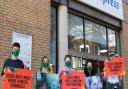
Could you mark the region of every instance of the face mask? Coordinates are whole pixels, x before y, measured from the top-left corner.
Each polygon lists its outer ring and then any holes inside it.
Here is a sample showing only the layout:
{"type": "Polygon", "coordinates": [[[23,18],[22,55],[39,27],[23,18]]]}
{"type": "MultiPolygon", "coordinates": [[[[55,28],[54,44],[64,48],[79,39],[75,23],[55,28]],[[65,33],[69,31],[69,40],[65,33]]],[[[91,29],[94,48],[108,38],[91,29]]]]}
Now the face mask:
{"type": "Polygon", "coordinates": [[[48,62],[42,62],[42,67],[48,68],[48,64],[49,66],[48,62]]]}
{"type": "Polygon", "coordinates": [[[71,67],[72,66],[72,62],[68,61],[69,62],[65,62],[65,64],[67,67],[71,67]]]}
{"type": "Polygon", "coordinates": [[[92,70],[92,66],[88,66],[87,69],[90,73],[92,70]]]}
{"type": "Polygon", "coordinates": [[[12,55],[15,55],[13,56],[18,57],[19,53],[19,51],[12,51],[12,55]]]}

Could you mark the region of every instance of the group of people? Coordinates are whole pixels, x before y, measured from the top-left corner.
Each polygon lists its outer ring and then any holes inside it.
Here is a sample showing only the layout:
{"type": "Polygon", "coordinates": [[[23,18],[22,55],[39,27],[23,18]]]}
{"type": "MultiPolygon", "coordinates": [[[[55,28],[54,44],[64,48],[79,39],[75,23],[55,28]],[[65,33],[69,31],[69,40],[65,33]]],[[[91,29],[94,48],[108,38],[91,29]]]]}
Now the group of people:
{"type": "MultiPolygon", "coordinates": [[[[7,67],[11,67],[16,68],[25,69],[24,63],[19,59],[18,60],[18,56],[20,52],[20,44],[18,43],[13,43],[12,47],[11,56],[11,57],[6,60],[5,60],[2,71],[1,75],[3,78],[4,74],[4,73],[7,68],[7,67]]],[[[47,56],[43,56],[42,58],[40,71],[44,73],[53,73],[53,70],[50,66],[49,60],[47,56]]],[[[65,60],[64,58],[65,63],[65,67],[62,69],[60,69],[58,73],[60,74],[64,73],[68,73],[72,71],[74,69],[70,66],[72,66],[72,64],[70,56],[65,56],[65,60]]]]}
{"type": "MultiPolygon", "coordinates": [[[[24,64],[19,58],[18,60],[18,56],[20,52],[20,44],[18,43],[13,43],[12,48],[11,57],[7,59],[4,63],[1,75],[3,78],[4,74],[4,73],[7,67],[11,67],[16,68],[25,69],[24,64]]],[[[104,80],[106,80],[104,84],[106,85],[106,88],[104,89],[119,89],[119,85],[121,80],[121,76],[116,75],[114,76],[105,76],[105,72],[104,75],[104,80]]],[[[75,71],[72,66],[72,61],[70,56],[68,55],[66,55],[64,59],[65,65],[64,67],[59,69],[58,73],[60,76],[60,78],[62,74],[69,74],[73,71],[75,71]]],[[[53,73],[53,70],[50,66],[49,60],[47,56],[43,56],[42,58],[40,71],[44,73],[53,73]]],[[[92,71],[92,66],[91,62],[88,62],[86,68],[88,72],[86,73],[85,74],[85,75],[92,76],[91,73],[92,75],[93,69],[92,71]]],[[[116,57],[115,53],[112,53],[108,56],[111,56],[106,60],[104,61],[110,61],[114,58],[112,57],[116,57]]]]}

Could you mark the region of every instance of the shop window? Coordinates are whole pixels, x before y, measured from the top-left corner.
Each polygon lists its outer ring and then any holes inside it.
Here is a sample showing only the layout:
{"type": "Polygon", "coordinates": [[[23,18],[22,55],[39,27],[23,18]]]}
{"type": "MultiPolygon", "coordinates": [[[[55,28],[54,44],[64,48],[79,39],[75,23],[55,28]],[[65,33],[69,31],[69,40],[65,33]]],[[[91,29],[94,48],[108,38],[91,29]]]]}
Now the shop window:
{"type": "Polygon", "coordinates": [[[108,29],[108,52],[115,52],[116,54],[116,35],[114,30],[108,29]]]}
{"type": "Polygon", "coordinates": [[[85,58],[77,57],[71,57],[73,65],[73,68],[77,70],[84,70],[85,65],[87,61],[85,58]]]}
{"type": "Polygon", "coordinates": [[[69,12],[68,19],[68,48],[73,50],[75,52],[79,50],[81,52],[85,52],[85,54],[98,55],[100,58],[100,56],[104,56],[104,57],[108,56],[108,53],[112,51],[116,53],[119,53],[120,51],[119,39],[119,35],[117,31],[109,28],[106,26],[101,25],[88,20],[83,18],[79,16],[74,15],[70,13],[69,12]]]}
{"type": "Polygon", "coordinates": [[[85,20],[85,42],[86,48],[89,50],[85,52],[88,52],[90,54],[95,54],[105,56],[107,55],[107,49],[106,34],[106,28],[102,26],[87,20],[85,20]]]}
{"type": "Polygon", "coordinates": [[[72,49],[80,51],[84,51],[84,47],[83,36],[83,19],[77,16],[70,14],[68,16],[68,45],[69,49],[72,49]]]}

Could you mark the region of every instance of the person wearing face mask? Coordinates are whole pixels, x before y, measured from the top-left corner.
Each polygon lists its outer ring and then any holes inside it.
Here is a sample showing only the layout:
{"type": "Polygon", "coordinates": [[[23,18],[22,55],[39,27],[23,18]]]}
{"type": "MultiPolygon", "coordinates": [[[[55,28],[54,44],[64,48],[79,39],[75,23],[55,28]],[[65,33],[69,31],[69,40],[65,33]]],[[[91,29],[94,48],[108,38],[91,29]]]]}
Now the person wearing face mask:
{"type": "MultiPolygon", "coordinates": [[[[115,75],[111,76],[107,76],[106,79],[107,83],[106,81],[106,89],[119,89],[119,85],[121,80],[120,81],[120,76],[118,75],[115,75]]],[[[114,52],[110,52],[109,55],[108,60],[106,59],[105,61],[111,61],[115,58],[118,57],[114,52]]]]}
{"type": "Polygon", "coordinates": [[[58,73],[59,75],[64,74],[70,74],[73,70],[71,57],[68,55],[66,55],[64,59],[64,62],[65,64],[63,68],[59,69],[58,73]]]}
{"type": "Polygon", "coordinates": [[[43,73],[48,73],[53,74],[53,70],[54,69],[50,68],[50,65],[49,60],[47,56],[43,56],[41,62],[41,66],[40,71],[37,72],[36,77],[36,78],[39,77],[39,79],[36,84],[36,89],[49,89],[48,84],[48,82],[46,78],[47,75],[43,73]]]}
{"type": "MultiPolygon", "coordinates": [[[[75,71],[73,70],[71,57],[68,55],[66,55],[64,59],[64,62],[65,64],[63,68],[60,68],[58,72],[60,80],[59,79],[60,85],[61,85],[62,81],[62,77],[61,79],[62,74],[71,74],[71,72],[75,71]]],[[[63,86],[61,86],[59,86],[61,87],[63,86]]],[[[62,88],[60,88],[60,89],[61,89],[62,88]]]]}
{"type": "Polygon", "coordinates": [[[53,71],[50,67],[50,64],[48,58],[49,57],[43,56],[41,66],[41,72],[46,73],[53,73],[53,71]]]}
{"type": "Polygon", "coordinates": [[[84,69],[85,75],[86,77],[93,76],[94,75],[93,66],[92,68],[92,63],[90,61],[86,64],[85,71],[84,69]]]}
{"type": "Polygon", "coordinates": [[[20,44],[16,42],[17,43],[13,43],[12,48],[11,57],[7,59],[4,63],[1,75],[1,78],[3,76],[6,69],[7,68],[9,67],[16,68],[24,69],[24,65],[22,61],[19,59],[18,60],[18,56],[20,52],[20,44]]]}

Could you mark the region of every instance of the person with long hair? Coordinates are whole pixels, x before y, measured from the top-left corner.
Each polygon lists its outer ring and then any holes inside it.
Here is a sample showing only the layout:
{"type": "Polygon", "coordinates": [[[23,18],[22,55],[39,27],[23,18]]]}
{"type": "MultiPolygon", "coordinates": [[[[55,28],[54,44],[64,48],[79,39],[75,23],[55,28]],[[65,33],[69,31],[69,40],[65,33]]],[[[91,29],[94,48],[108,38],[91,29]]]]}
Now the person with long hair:
{"type": "Polygon", "coordinates": [[[36,89],[49,89],[48,84],[48,82],[46,78],[47,74],[43,74],[46,73],[53,73],[53,69],[49,67],[51,66],[50,65],[49,60],[47,56],[43,56],[41,62],[40,72],[39,73],[38,71],[36,76],[40,76],[40,79],[37,78],[38,81],[36,83],[36,89]]]}
{"type": "Polygon", "coordinates": [[[62,85],[61,87],[62,81],[62,74],[69,74],[74,71],[72,65],[72,61],[70,56],[68,55],[66,55],[64,59],[64,63],[65,63],[64,67],[60,68],[58,72],[60,80],[59,79],[60,85],[60,89],[61,89],[62,85]]]}
{"type": "Polygon", "coordinates": [[[64,62],[65,64],[63,68],[59,69],[58,73],[59,75],[64,74],[70,74],[73,70],[71,57],[68,55],[66,55],[64,59],[64,62]]]}
{"type": "Polygon", "coordinates": [[[41,67],[41,72],[46,73],[53,73],[53,71],[50,67],[50,65],[49,60],[47,56],[43,56],[42,58],[41,67]]]}
{"type": "Polygon", "coordinates": [[[84,70],[86,78],[87,77],[94,76],[94,71],[91,61],[88,61],[86,65],[84,70]]]}

